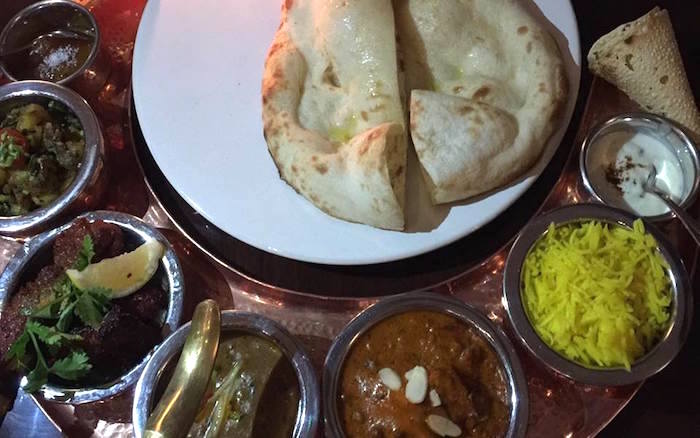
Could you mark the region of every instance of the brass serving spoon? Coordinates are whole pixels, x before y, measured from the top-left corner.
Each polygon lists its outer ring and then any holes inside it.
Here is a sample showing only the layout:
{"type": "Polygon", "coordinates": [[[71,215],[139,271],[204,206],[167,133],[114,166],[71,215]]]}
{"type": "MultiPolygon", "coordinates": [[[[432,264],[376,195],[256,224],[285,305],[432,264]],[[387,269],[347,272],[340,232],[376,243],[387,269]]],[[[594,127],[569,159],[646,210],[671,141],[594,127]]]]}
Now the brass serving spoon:
{"type": "Polygon", "coordinates": [[[162,397],[148,419],[144,434],[144,438],[174,438],[186,436],[195,419],[210,379],[219,344],[220,330],[220,311],[216,302],[209,299],[198,304],[195,310],[190,331],[184,345],[174,373],[162,397]]]}
{"type": "Polygon", "coordinates": [[[79,40],[92,41],[94,40],[94,35],[68,30],[55,30],[50,32],[42,34],[38,36],[26,44],[6,51],[0,54],[0,57],[6,57],[6,56],[22,52],[37,46],[42,40],[54,38],[75,39],[79,40]]]}

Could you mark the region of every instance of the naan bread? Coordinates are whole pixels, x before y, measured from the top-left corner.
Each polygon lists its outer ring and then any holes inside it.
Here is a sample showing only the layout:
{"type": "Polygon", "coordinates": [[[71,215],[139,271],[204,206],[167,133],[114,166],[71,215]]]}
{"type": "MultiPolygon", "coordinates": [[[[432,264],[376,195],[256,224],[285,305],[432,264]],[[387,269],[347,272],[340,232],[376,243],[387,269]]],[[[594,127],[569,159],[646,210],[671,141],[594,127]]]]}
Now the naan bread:
{"type": "Polygon", "coordinates": [[[286,0],[282,13],[282,23],[276,35],[266,61],[263,85],[263,109],[264,131],[270,153],[276,164],[282,178],[317,207],[334,217],[387,229],[398,230],[405,228],[403,211],[406,159],[406,138],[398,77],[394,22],[391,0],[286,0]]]}
{"type": "Polygon", "coordinates": [[[411,135],[434,203],[445,203],[472,197],[511,182],[535,163],[542,153],[545,144],[557,126],[568,88],[561,55],[553,39],[523,7],[517,0],[397,0],[395,5],[401,57],[406,69],[406,82],[409,89],[428,91],[413,91],[410,100],[410,123],[411,135]]]}
{"type": "Polygon", "coordinates": [[[588,61],[591,71],[614,85],[642,106],[645,110],[671,118],[685,127],[700,138],[700,113],[696,105],[684,68],[668,12],[657,7],[642,17],[632,22],[624,24],[599,39],[592,47],[588,55],[588,61]]]}

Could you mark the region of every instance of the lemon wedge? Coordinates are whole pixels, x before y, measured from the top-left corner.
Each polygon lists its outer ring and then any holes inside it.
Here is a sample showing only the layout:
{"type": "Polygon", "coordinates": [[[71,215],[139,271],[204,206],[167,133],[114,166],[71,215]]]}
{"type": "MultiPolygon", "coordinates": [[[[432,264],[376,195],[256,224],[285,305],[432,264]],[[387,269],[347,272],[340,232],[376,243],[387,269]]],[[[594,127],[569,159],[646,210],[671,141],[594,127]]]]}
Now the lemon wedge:
{"type": "Polygon", "coordinates": [[[116,257],[105,259],[97,263],[88,265],[84,270],[80,271],[73,269],[66,270],[66,274],[76,287],[82,290],[97,288],[108,289],[112,298],[119,298],[124,297],[138,290],[149,281],[156,271],[160,260],[163,256],[165,249],[164,245],[156,240],[149,240],[134,250],[116,257]]]}

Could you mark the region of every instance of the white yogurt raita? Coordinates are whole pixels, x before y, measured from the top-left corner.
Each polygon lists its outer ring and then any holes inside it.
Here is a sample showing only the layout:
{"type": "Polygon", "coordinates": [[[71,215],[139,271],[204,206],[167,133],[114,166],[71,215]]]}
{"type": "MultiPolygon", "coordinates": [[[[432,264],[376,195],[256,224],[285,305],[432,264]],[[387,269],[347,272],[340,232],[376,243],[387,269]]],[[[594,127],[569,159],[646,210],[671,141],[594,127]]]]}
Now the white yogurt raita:
{"type": "Polygon", "coordinates": [[[668,212],[668,208],[656,195],[643,191],[643,183],[647,180],[653,164],[657,171],[656,186],[671,196],[674,201],[679,202],[684,195],[684,176],[679,159],[669,146],[656,137],[642,131],[632,131],[622,130],[609,133],[599,138],[596,148],[599,152],[589,164],[593,164],[597,169],[593,183],[600,189],[604,186],[605,197],[614,199],[623,207],[641,216],[656,216],[668,212]]]}

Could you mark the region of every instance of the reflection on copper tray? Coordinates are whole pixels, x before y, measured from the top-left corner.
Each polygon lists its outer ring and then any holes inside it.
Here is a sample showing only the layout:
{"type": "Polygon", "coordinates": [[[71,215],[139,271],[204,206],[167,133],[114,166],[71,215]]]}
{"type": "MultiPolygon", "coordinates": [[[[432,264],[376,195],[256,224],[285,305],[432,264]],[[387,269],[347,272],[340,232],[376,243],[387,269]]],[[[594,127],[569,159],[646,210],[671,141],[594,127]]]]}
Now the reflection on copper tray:
{"type": "MultiPolygon", "coordinates": [[[[385,267],[361,267],[351,270],[333,267],[307,267],[286,263],[278,258],[258,253],[243,245],[237,245],[226,262],[237,269],[230,269],[199,249],[198,244],[223,260],[221,247],[212,249],[210,239],[201,240],[209,226],[187,211],[144,158],[142,163],[154,189],[150,193],[140,172],[134,172],[138,165],[127,124],[130,56],[144,0],[86,0],[101,27],[103,48],[109,55],[112,75],[98,93],[86,96],[102,122],[112,181],[101,203],[103,207],[128,212],[144,218],[146,222],[161,229],[181,260],[188,294],[185,298],[183,320],[189,319],[197,302],[205,298],[214,298],[225,309],[243,310],[260,314],[278,322],[302,342],[318,373],[331,342],[352,318],[377,300],[373,298],[347,297],[352,290],[344,290],[341,284],[345,279],[363,276],[353,287],[375,283],[389,292],[432,286],[433,292],[448,295],[468,303],[513,339],[517,339],[502,303],[503,270],[509,247],[508,242],[535,212],[557,176],[561,176],[540,208],[544,212],[559,206],[589,201],[591,197],[580,179],[578,168],[578,147],[591,127],[618,112],[639,109],[616,89],[600,80],[594,80],[577,135],[571,130],[558,155],[537,186],[496,223],[484,229],[484,235],[400,265],[402,269],[423,273],[404,280],[390,274],[397,265],[385,267]],[[293,277],[297,268],[304,269],[301,283],[315,283],[313,294],[295,293],[263,282],[270,278],[293,277]],[[255,259],[256,270],[246,268],[242,260],[255,259]],[[464,254],[475,250],[468,245],[479,246],[476,257],[464,254]],[[180,227],[197,241],[196,245],[181,232],[180,227]],[[429,265],[435,257],[440,259],[436,269],[429,265]],[[339,289],[341,297],[328,296],[339,289]],[[562,170],[568,152],[571,156],[562,170]],[[519,221],[510,221],[517,214],[519,221]]],[[[606,425],[637,391],[639,384],[617,387],[584,386],[554,373],[516,342],[515,347],[527,379],[529,402],[528,436],[590,436],[606,425]]],[[[53,403],[37,397],[37,403],[68,436],[121,436],[132,434],[131,415],[133,393],[129,391],[107,401],[76,406],[53,403]]],[[[660,229],[677,248],[686,265],[695,267],[697,254],[685,232],[675,221],[660,224],[660,229]]],[[[20,244],[12,241],[1,241],[2,265],[6,264],[20,244]]],[[[16,388],[17,378],[2,378],[3,385],[12,382],[4,391],[11,396],[16,388]]],[[[136,150],[141,158],[146,147],[137,141],[136,150]]]]}

